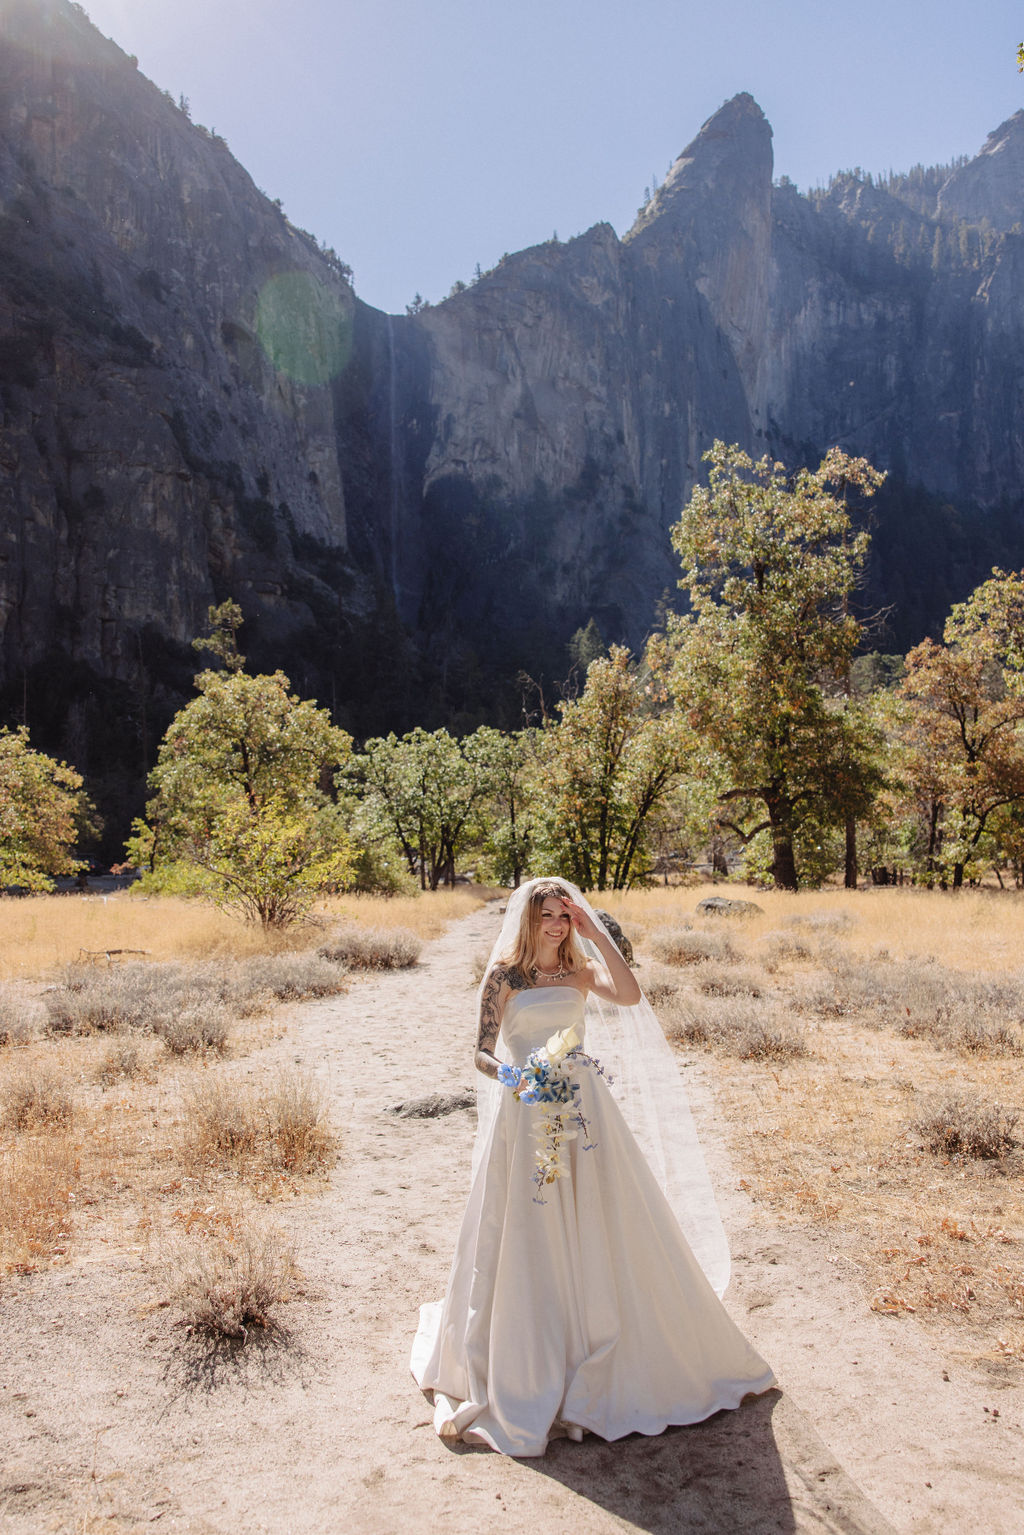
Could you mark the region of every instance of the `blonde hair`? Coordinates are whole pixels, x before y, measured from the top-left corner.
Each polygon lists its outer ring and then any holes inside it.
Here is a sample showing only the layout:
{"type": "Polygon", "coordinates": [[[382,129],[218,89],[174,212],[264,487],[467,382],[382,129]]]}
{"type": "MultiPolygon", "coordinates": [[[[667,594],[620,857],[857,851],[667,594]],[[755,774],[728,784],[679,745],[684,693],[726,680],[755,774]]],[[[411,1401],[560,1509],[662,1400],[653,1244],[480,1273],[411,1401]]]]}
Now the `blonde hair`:
{"type": "MultiPolygon", "coordinates": [[[[569,891],[558,879],[539,880],[527,898],[519,928],[509,952],[501,956],[504,963],[518,968],[526,978],[538,967],[540,924],[543,905],[548,898],[572,897],[569,891]]],[[[588,962],[572,923],[558,950],[558,967],[572,973],[582,968],[588,962]]]]}

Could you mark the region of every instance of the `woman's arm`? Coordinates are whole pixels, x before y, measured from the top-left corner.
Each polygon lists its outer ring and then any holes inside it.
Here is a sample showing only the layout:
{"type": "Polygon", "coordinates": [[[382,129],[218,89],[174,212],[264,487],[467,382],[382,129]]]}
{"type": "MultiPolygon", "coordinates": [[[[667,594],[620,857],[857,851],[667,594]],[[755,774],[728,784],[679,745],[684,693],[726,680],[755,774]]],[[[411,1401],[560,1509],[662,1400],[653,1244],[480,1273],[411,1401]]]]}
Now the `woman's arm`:
{"type": "Polygon", "coordinates": [[[605,1000],[624,1006],[634,1006],[641,998],[641,989],[632,971],[608,932],[601,923],[590,918],[583,909],[567,898],[562,898],[576,931],[597,946],[604,962],[601,967],[592,963],[587,966],[589,989],[605,1000]]]}
{"type": "Polygon", "coordinates": [[[492,1079],[496,1079],[500,1063],[494,1053],[500,1028],[505,1002],[510,991],[508,970],[503,966],[497,965],[492,967],[485,980],[481,995],[478,1039],[474,1059],[475,1068],[492,1079]]]}

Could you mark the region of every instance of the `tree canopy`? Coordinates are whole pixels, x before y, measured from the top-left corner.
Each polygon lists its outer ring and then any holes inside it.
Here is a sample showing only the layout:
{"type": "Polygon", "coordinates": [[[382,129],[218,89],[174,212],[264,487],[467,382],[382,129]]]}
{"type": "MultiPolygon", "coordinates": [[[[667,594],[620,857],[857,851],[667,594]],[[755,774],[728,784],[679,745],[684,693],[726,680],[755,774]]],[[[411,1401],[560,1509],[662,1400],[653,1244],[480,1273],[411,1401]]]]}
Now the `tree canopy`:
{"type": "Polygon", "coordinates": [[[303,913],[319,893],[342,885],[352,865],[352,847],[345,816],[334,795],[334,776],[351,754],[351,737],[331,724],[328,712],[291,694],[289,680],[281,673],[253,676],[238,670],[202,672],[195,680],[199,696],[178,713],[168,730],[149,780],[152,797],[128,847],[129,857],[147,868],[152,886],[182,885],[269,926],[283,926],[303,913]]]}
{"type": "Polygon", "coordinates": [[[997,569],[965,602],[955,605],[945,625],[942,644],[926,639],[909,653],[900,693],[907,706],[903,732],[908,782],[922,803],[926,824],[926,872],[961,886],[968,861],[972,858],[1000,810],[1024,802],[1024,574],[1009,574],[997,569]]]}
{"type": "Polygon", "coordinates": [[[705,771],[718,785],[719,819],[747,845],[764,832],[771,836],[771,874],[780,888],[798,887],[797,843],[806,824],[842,821],[869,799],[876,770],[860,720],[840,703],[861,629],[849,601],[859,582],[868,546],[868,533],[854,529],[846,503],[851,494],[871,496],[884,477],[865,461],[832,449],[816,470],[800,469],[793,475],[767,456],[756,462],[740,449],[718,441],[705,456],[711,465],[708,486],[697,487],[673,532],[673,544],[682,559],[691,612],[669,620],[669,638],[675,654],[671,677],[672,692],[700,745],[705,771]]]}
{"type": "Polygon", "coordinates": [[[38,892],[53,890],[55,876],[73,875],[85,866],[72,852],[91,808],[84,792],[80,773],[31,747],[27,728],[0,729],[0,886],[14,886],[38,892]]]}

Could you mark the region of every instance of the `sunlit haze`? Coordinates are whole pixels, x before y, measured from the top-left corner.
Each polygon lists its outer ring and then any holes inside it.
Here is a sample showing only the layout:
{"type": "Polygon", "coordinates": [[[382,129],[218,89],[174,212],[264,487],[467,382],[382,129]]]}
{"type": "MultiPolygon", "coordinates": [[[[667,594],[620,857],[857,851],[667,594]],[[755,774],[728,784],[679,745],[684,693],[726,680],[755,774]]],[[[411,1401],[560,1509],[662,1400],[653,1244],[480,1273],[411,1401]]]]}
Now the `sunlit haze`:
{"type": "Polygon", "coordinates": [[[1024,12],[1009,0],[979,0],[971,8],[950,0],[863,0],[857,7],[812,0],[767,7],[762,0],[553,0],[241,0],[85,0],[88,14],[162,88],[189,97],[193,118],[221,134],[264,191],[353,266],[359,296],[385,309],[400,312],[416,291],[433,300],[509,252],[558,234],[563,240],[604,219],[624,234],[649,187],[721,103],[743,89],[754,94],[775,130],[775,171],[806,187],[855,164],[876,172],[944,161],[979,149],[988,132],[1024,104],[1014,53],[1024,31],[1024,12]]]}

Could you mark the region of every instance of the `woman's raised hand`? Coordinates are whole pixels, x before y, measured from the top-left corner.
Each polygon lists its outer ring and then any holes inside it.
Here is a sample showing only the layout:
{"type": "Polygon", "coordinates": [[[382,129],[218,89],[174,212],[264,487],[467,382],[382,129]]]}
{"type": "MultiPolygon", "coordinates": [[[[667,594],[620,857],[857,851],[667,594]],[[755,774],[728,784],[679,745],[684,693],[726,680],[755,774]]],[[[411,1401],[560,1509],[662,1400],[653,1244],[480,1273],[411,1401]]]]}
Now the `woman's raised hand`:
{"type": "Polygon", "coordinates": [[[567,896],[559,896],[574,928],[580,936],[594,941],[605,933],[603,927],[591,917],[587,911],[567,896]]]}

